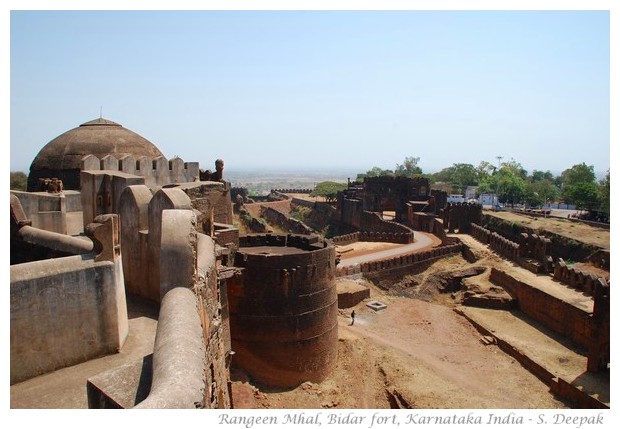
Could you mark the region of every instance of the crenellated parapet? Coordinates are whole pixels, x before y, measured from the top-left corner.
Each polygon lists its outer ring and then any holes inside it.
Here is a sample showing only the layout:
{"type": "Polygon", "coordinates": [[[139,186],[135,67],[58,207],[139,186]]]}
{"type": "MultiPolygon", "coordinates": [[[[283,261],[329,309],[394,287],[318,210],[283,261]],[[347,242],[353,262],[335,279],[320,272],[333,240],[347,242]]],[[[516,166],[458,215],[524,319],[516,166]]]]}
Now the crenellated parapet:
{"type": "Polygon", "coordinates": [[[470,234],[478,241],[484,244],[489,244],[490,240],[491,231],[475,223],[471,223],[470,228],[470,234]]]}
{"type": "Polygon", "coordinates": [[[490,246],[492,250],[504,257],[511,260],[515,261],[519,261],[519,244],[515,242],[509,240],[498,233],[494,232],[490,234],[489,241],[490,246]]]}
{"type": "Polygon", "coordinates": [[[443,220],[445,225],[450,233],[454,233],[456,229],[461,233],[465,233],[469,232],[472,223],[480,224],[482,216],[482,205],[478,203],[465,203],[447,203],[443,210],[443,220]]]}
{"type": "Polygon", "coordinates": [[[99,170],[120,172],[143,177],[146,185],[150,187],[159,187],[173,183],[180,183],[197,181],[200,177],[199,162],[185,162],[180,158],[176,157],[169,160],[162,156],[153,158],[144,156],[136,158],[130,155],[126,155],[119,159],[112,155],[108,155],[100,159],[93,155],[86,155],[81,160],[81,171],[95,171],[99,170]]]}
{"type": "Polygon", "coordinates": [[[273,189],[272,188],[271,193],[285,194],[309,194],[313,192],[313,189],[305,188],[286,188],[282,189],[273,189]]]}
{"type": "Polygon", "coordinates": [[[275,387],[294,387],[306,381],[319,382],[326,378],[335,366],[338,353],[337,318],[338,314],[337,295],[335,284],[335,249],[332,243],[317,236],[260,234],[240,237],[240,247],[235,257],[234,265],[239,269],[239,273],[228,280],[228,291],[232,344],[236,364],[246,370],[252,378],[264,385],[275,387]]]}
{"type": "Polygon", "coordinates": [[[604,278],[591,273],[588,273],[577,268],[569,265],[561,258],[556,261],[553,273],[553,278],[557,281],[565,284],[581,291],[586,295],[593,296],[597,287],[609,287],[608,281],[604,278]]]}
{"type": "Polygon", "coordinates": [[[366,273],[371,273],[393,269],[405,268],[427,263],[461,252],[462,248],[462,243],[448,245],[434,248],[426,251],[407,254],[387,259],[367,262],[348,266],[338,267],[336,273],[337,277],[343,277],[366,273]]]}

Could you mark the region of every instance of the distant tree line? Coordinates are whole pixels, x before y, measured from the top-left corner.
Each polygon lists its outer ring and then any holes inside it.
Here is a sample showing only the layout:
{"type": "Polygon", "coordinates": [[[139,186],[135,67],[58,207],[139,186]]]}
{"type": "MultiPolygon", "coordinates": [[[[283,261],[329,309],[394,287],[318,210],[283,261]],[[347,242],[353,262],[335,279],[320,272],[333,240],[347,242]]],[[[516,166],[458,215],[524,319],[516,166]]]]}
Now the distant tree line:
{"type": "Polygon", "coordinates": [[[549,171],[533,170],[531,174],[518,162],[513,159],[496,165],[483,160],[478,166],[465,163],[456,163],[435,173],[425,174],[419,166],[420,157],[406,157],[402,164],[397,164],[394,170],[384,169],[375,166],[366,172],[358,174],[356,180],[361,183],[365,177],[373,177],[388,175],[412,177],[421,176],[428,178],[433,188],[443,190],[451,194],[463,194],[468,186],[477,186],[477,195],[485,193],[497,194],[501,203],[513,205],[521,204],[527,207],[539,207],[549,203],[560,202],[574,205],[579,209],[597,212],[609,218],[610,174],[609,169],[603,180],[597,182],[593,166],[584,163],[576,164],[562,172],[559,176],[555,176],[549,171]]]}

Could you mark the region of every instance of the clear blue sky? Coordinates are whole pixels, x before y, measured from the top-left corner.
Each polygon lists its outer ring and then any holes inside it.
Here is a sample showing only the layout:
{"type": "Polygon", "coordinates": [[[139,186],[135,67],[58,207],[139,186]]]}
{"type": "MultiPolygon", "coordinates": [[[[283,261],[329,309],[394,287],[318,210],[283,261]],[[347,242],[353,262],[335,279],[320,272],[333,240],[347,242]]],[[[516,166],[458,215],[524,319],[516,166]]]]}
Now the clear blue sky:
{"type": "Polygon", "coordinates": [[[515,159],[527,169],[561,171],[583,161],[602,173],[610,167],[610,11],[346,11],[11,11],[10,22],[10,170],[27,172],[31,161],[45,144],[65,131],[100,116],[119,123],[152,141],[168,158],[178,155],[186,161],[199,161],[202,167],[211,168],[215,158],[224,158],[228,170],[255,167],[314,169],[345,167],[365,171],[373,166],[392,168],[408,156],[420,157],[420,165],[426,173],[460,162],[477,164],[483,160],[496,163],[496,155],[515,159]]]}

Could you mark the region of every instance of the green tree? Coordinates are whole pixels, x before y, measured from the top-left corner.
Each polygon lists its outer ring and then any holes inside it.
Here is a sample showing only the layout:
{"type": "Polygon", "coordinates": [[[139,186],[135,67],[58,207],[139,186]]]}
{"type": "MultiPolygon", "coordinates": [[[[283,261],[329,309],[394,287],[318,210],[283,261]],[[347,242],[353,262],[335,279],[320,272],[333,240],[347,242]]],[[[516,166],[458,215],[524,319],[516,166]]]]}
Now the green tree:
{"type": "Polygon", "coordinates": [[[365,177],[378,177],[386,175],[393,175],[394,173],[392,170],[379,168],[381,167],[374,166],[369,170],[365,173],[359,173],[356,178],[356,181],[362,183],[365,177]]]}
{"type": "Polygon", "coordinates": [[[608,170],[604,180],[599,182],[600,207],[600,211],[606,214],[609,219],[610,212],[610,170],[608,170]]]}
{"type": "Polygon", "coordinates": [[[10,190],[26,191],[27,187],[27,175],[22,172],[10,172],[10,190]]]}
{"type": "Polygon", "coordinates": [[[541,206],[550,201],[556,201],[560,194],[559,190],[555,185],[553,181],[548,179],[541,180],[528,182],[526,187],[525,202],[531,206],[541,206]]]}
{"type": "Polygon", "coordinates": [[[451,193],[464,193],[467,186],[476,186],[479,184],[478,171],[472,164],[456,163],[449,167],[445,168],[432,175],[433,182],[442,182],[449,185],[451,193]]]}
{"type": "Polygon", "coordinates": [[[512,158],[510,161],[502,163],[499,170],[490,163],[482,161],[477,170],[480,178],[478,189],[478,193],[497,193],[499,201],[511,204],[519,203],[523,202],[526,194],[526,183],[527,171],[521,165],[512,158]]]}
{"type": "Polygon", "coordinates": [[[574,165],[574,166],[562,172],[562,187],[561,196],[568,204],[575,204],[578,209],[584,209],[591,210],[598,207],[601,201],[599,184],[597,184],[594,172],[594,168],[592,165],[588,166],[584,163],[574,165]]]}
{"type": "Polygon", "coordinates": [[[567,186],[574,185],[578,183],[594,183],[596,179],[593,165],[588,166],[584,163],[573,165],[570,169],[568,169],[563,171],[561,175],[562,181],[562,187],[567,186]]]}
{"type": "Polygon", "coordinates": [[[331,202],[335,201],[338,192],[343,190],[347,188],[347,183],[339,183],[331,181],[325,181],[318,183],[315,187],[315,189],[311,192],[310,196],[315,197],[324,197],[327,202],[331,202]]]}
{"type": "Polygon", "coordinates": [[[422,174],[422,169],[418,165],[420,158],[418,157],[406,157],[402,164],[396,164],[396,167],[393,173],[398,176],[411,177],[422,174]]]}

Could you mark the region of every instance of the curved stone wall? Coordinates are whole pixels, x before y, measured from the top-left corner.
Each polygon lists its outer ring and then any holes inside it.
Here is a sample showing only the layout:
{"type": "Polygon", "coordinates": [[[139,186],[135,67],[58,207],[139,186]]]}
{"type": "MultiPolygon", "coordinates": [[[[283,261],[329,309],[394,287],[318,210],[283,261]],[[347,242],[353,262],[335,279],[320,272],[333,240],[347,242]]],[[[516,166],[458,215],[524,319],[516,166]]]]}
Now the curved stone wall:
{"type": "Polygon", "coordinates": [[[306,381],[319,382],[326,378],[335,366],[337,357],[337,292],[335,284],[335,248],[331,242],[320,240],[316,236],[282,235],[267,235],[240,237],[240,247],[235,259],[235,265],[243,270],[230,281],[228,291],[233,356],[233,365],[243,367],[257,383],[273,387],[294,387],[306,381]]]}

